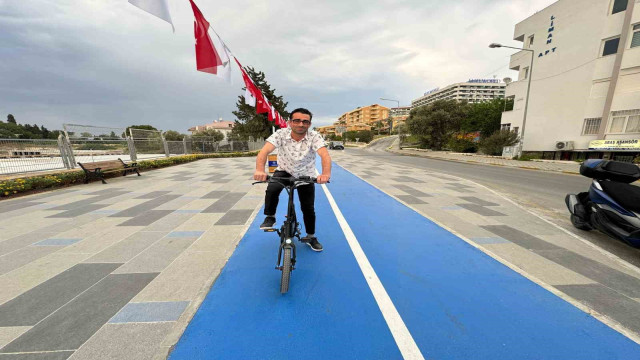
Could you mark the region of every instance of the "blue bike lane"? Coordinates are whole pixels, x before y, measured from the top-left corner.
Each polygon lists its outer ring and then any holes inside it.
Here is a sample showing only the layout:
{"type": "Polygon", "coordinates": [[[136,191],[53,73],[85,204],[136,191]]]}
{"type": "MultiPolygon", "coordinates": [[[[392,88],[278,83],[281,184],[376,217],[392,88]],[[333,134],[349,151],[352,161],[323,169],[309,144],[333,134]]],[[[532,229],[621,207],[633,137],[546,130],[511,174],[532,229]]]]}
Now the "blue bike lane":
{"type": "MultiPolygon", "coordinates": [[[[627,359],[640,357],[640,347],[632,341],[478,250],[354,175],[335,165],[328,188],[393,304],[424,358],[431,359],[570,359],[627,359]]],[[[318,186],[316,190],[316,203],[318,235],[326,248],[322,253],[314,253],[304,244],[298,246],[298,264],[293,272],[289,294],[279,294],[279,272],[274,270],[278,243],[276,235],[258,230],[262,217],[260,212],[226,265],[172,353],[170,359],[400,359],[402,354],[322,189],[318,186]]],[[[285,217],[286,199],[283,193],[278,211],[279,222],[285,217]]]]}

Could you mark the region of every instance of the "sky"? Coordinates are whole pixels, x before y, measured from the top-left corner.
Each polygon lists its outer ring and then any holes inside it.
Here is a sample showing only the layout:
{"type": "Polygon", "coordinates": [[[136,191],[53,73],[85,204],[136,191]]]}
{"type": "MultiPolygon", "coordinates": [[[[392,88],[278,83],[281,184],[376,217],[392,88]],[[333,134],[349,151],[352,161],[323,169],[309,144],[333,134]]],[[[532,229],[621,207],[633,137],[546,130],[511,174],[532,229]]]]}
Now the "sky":
{"type": "MultiPolygon", "coordinates": [[[[288,103],[288,110],[303,106],[313,113],[313,126],[330,125],[344,112],[377,103],[391,108],[397,104],[379,98],[397,99],[405,107],[428,90],[473,78],[518,77],[508,68],[510,49],[488,49],[491,42],[521,47],[513,38],[514,25],[551,4],[556,0],[382,0],[271,1],[257,0],[194,0],[204,15],[241,63],[265,72],[267,81],[288,103]]],[[[186,133],[189,127],[206,124],[218,119],[235,120],[233,114],[243,83],[237,68],[233,69],[233,84],[196,70],[193,30],[193,14],[188,0],[167,0],[176,30],[172,32],[171,25],[122,0],[0,0],[0,120],[5,121],[7,114],[13,114],[18,122],[43,125],[50,129],[62,129],[62,123],[110,127],[148,124],[160,129],[186,133]]]]}

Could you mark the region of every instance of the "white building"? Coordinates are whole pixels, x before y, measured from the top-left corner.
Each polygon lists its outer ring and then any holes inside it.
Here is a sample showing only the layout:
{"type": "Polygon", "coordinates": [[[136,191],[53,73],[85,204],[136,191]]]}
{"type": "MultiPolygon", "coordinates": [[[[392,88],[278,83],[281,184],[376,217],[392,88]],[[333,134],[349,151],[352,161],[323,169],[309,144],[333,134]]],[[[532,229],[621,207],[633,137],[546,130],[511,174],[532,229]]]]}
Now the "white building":
{"type": "Polygon", "coordinates": [[[514,99],[514,110],[503,113],[501,126],[524,134],[523,152],[542,152],[543,157],[556,159],[613,158],[620,160],[629,160],[640,153],[640,11],[633,0],[561,0],[515,25],[514,40],[521,42],[520,46],[534,51],[520,51],[512,55],[509,68],[519,71],[518,81],[507,85],[506,96],[514,99]],[[532,73],[528,108],[524,125],[523,120],[529,77],[532,73]],[[533,58],[533,72],[530,68],[532,54],[533,58]]]}
{"type": "Polygon", "coordinates": [[[224,140],[226,140],[231,132],[234,126],[235,126],[235,122],[231,121],[225,121],[220,118],[212,123],[203,125],[198,125],[194,127],[189,128],[189,131],[193,134],[191,135],[196,135],[197,132],[202,131],[208,129],[214,129],[220,131],[224,136],[224,140]]]}
{"type": "Polygon", "coordinates": [[[497,98],[501,98],[505,96],[505,84],[495,79],[471,79],[467,82],[453,84],[441,89],[439,88],[426,92],[423,96],[412,101],[412,108],[427,105],[437,100],[456,100],[460,101],[465,100],[470,103],[474,103],[491,100],[497,98]]]}

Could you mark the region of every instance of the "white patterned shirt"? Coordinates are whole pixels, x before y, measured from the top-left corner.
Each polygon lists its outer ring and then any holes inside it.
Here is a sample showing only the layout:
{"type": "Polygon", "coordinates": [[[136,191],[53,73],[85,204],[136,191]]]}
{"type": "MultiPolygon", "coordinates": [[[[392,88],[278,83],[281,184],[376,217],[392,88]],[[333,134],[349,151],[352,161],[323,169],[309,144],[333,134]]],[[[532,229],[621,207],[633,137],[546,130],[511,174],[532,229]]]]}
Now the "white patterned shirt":
{"type": "Polygon", "coordinates": [[[301,141],[295,141],[291,136],[291,128],[285,128],[278,130],[267,139],[266,141],[274,145],[278,151],[277,167],[276,171],[285,171],[295,177],[305,176],[316,177],[315,164],[316,152],[321,148],[326,146],[324,140],[318,132],[309,129],[301,141]]]}

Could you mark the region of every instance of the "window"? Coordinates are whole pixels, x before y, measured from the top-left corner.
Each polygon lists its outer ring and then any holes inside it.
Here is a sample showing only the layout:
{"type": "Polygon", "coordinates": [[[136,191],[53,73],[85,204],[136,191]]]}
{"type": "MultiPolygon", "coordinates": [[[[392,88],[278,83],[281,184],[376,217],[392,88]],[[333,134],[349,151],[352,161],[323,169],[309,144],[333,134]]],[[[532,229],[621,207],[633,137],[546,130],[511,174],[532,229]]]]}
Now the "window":
{"type": "Polygon", "coordinates": [[[531,48],[534,42],[534,35],[532,35],[527,39],[529,40],[528,43],[528,47],[531,48]]]}
{"type": "Polygon", "coordinates": [[[640,46],[640,24],[638,24],[633,26],[633,33],[630,47],[632,48],[640,46]]]}
{"type": "Polygon", "coordinates": [[[529,67],[525,67],[524,69],[523,67],[523,80],[527,79],[528,77],[529,71],[529,67]]]}
{"type": "Polygon", "coordinates": [[[609,129],[609,133],[640,133],[640,109],[633,109],[635,110],[613,111],[611,114],[612,117],[611,122],[609,129]]]}
{"type": "Polygon", "coordinates": [[[627,125],[625,131],[627,133],[633,133],[640,132],[640,116],[636,115],[634,116],[629,116],[627,123],[627,125]]]}
{"type": "Polygon", "coordinates": [[[589,118],[584,120],[583,130],[582,135],[597,135],[601,124],[601,118],[589,118]]]}
{"type": "Polygon", "coordinates": [[[519,127],[514,127],[513,130],[514,133],[517,134],[518,134],[519,131],[519,127]]]}
{"type": "Polygon", "coordinates": [[[612,14],[615,14],[619,12],[625,11],[627,7],[627,4],[628,0],[614,0],[612,11],[612,14]]]}
{"type": "Polygon", "coordinates": [[[505,123],[507,124],[501,124],[501,130],[510,130],[511,124],[509,123],[505,123]]]}
{"type": "Polygon", "coordinates": [[[602,56],[612,55],[617,53],[620,39],[618,36],[618,38],[610,39],[605,41],[604,44],[602,56]]]}

